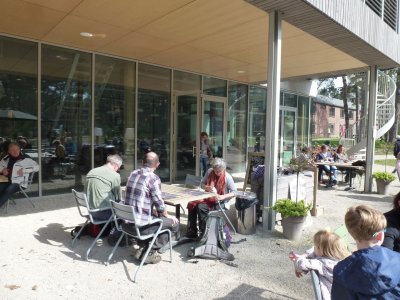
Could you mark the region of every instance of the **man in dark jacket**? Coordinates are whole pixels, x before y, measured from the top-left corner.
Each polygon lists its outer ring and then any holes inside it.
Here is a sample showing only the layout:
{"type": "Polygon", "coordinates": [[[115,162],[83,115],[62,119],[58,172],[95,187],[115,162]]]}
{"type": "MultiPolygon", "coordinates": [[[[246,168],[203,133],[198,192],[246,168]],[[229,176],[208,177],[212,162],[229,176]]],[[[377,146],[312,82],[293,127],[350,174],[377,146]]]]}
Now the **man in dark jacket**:
{"type": "Polygon", "coordinates": [[[394,197],[393,204],[393,209],[385,213],[384,215],[387,221],[387,226],[384,241],[382,245],[383,246],[390,249],[395,251],[400,252],[400,192],[394,197]]]}
{"type": "Polygon", "coordinates": [[[398,269],[400,265],[400,254],[380,246],[384,238],[384,229],[386,225],[386,220],[382,213],[371,207],[364,205],[351,207],[345,215],[345,224],[351,236],[356,240],[357,249],[352,255],[341,261],[336,265],[333,271],[333,282],[331,296],[331,300],[338,300],[355,299],[359,300],[366,299],[378,299],[382,300],[387,299],[400,299],[400,273],[398,269]]]}
{"type": "MultiPolygon", "coordinates": [[[[396,141],[395,141],[393,153],[395,158],[397,159],[398,155],[400,151],[400,135],[397,135],[396,137],[396,141]]],[[[396,173],[397,169],[395,168],[392,173],[396,173]]]]}

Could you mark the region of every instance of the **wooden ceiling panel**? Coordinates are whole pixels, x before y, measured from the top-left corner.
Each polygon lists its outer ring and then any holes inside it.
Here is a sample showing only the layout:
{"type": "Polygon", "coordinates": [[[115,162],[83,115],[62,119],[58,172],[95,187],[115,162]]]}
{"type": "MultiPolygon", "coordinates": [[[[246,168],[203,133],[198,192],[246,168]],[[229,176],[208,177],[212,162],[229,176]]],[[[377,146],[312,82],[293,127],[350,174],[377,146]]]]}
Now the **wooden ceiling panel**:
{"type": "Polygon", "coordinates": [[[23,1],[27,2],[45,7],[65,12],[69,12],[75,8],[82,0],[32,0],[25,0],[23,1]]]}
{"type": "Polygon", "coordinates": [[[192,63],[195,61],[206,59],[211,57],[215,55],[215,54],[205,51],[184,45],[182,46],[177,46],[155,54],[144,58],[146,61],[163,65],[172,65],[176,67],[179,67],[183,65],[192,63]]]}
{"type": "Polygon", "coordinates": [[[151,35],[168,39],[177,43],[183,43],[214,34],[219,31],[230,28],[232,30],[251,20],[265,16],[266,13],[242,1],[222,0],[204,0],[193,2],[180,9],[169,14],[141,28],[140,32],[151,35]]]}
{"type": "Polygon", "coordinates": [[[114,0],[110,2],[110,0],[84,0],[73,12],[73,14],[78,16],[124,28],[134,30],[144,25],[152,22],[180,8],[193,1],[194,0],[168,0],[164,1],[156,0],[114,0]]]}
{"type": "Polygon", "coordinates": [[[224,55],[227,57],[245,62],[252,64],[258,63],[257,64],[265,65],[267,64],[268,56],[268,49],[267,44],[269,43],[265,40],[260,44],[253,45],[252,47],[239,51],[232,52],[224,55]]]}
{"type": "Polygon", "coordinates": [[[0,11],[0,32],[22,36],[35,39],[40,39],[63,19],[66,14],[63,12],[34,4],[19,0],[1,0],[0,3],[1,10],[0,11]]]}
{"type": "Polygon", "coordinates": [[[50,32],[46,35],[45,40],[54,43],[62,44],[85,49],[96,50],[102,46],[107,44],[127,34],[127,30],[102,23],[100,23],[93,21],[70,15],[63,20],[50,32]],[[84,32],[92,33],[94,37],[82,37],[79,33],[84,32]]]}
{"type": "Polygon", "coordinates": [[[264,33],[268,28],[268,17],[264,15],[264,17],[256,19],[236,27],[227,29],[197,40],[190,42],[191,46],[201,49],[206,49],[211,52],[221,54],[231,53],[234,50],[239,51],[251,48],[253,45],[260,44],[260,40],[267,41],[267,37],[264,33]]]}
{"type": "Polygon", "coordinates": [[[243,62],[242,62],[225,57],[215,55],[213,57],[191,63],[186,65],[182,65],[181,68],[185,69],[194,70],[198,69],[201,73],[212,74],[214,71],[226,69],[231,67],[235,67],[244,66],[243,62]]]}
{"type": "Polygon", "coordinates": [[[146,35],[136,32],[127,35],[122,38],[99,49],[98,50],[105,53],[109,53],[125,57],[138,59],[142,59],[151,55],[170,48],[175,46],[176,44],[168,40],[163,39],[150,36],[146,35]]]}

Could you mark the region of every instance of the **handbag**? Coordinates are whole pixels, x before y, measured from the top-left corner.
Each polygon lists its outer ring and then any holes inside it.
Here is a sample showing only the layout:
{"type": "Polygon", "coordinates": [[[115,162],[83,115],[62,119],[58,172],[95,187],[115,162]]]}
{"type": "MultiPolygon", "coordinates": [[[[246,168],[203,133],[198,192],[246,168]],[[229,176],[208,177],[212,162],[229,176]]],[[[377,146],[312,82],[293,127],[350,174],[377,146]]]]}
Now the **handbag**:
{"type": "Polygon", "coordinates": [[[207,150],[207,154],[208,158],[212,158],[213,156],[213,154],[210,148],[208,146],[207,150]]]}

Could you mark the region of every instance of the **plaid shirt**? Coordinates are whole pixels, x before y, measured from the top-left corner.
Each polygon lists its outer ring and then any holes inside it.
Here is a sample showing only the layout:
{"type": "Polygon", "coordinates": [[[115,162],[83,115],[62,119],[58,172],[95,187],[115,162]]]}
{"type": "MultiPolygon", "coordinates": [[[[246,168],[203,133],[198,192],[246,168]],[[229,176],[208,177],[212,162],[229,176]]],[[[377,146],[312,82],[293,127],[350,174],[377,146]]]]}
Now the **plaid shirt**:
{"type": "Polygon", "coordinates": [[[151,219],[152,208],[154,205],[158,213],[164,212],[165,206],[162,196],[161,189],[161,180],[149,167],[144,167],[133,171],[129,177],[126,186],[126,195],[125,204],[134,207],[138,224],[141,225],[147,224],[151,219]]]}

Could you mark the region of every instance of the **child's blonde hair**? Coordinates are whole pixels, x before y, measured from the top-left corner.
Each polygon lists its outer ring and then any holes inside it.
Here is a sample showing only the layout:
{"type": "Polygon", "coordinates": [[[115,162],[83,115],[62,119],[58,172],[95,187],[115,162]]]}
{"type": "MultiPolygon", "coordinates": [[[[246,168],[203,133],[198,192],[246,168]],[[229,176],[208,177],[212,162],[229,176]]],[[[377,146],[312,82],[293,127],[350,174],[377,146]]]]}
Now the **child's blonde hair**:
{"type": "Polygon", "coordinates": [[[385,218],[383,214],[379,211],[369,206],[365,205],[360,205],[358,206],[354,206],[349,208],[345,216],[345,223],[348,231],[353,238],[357,241],[368,241],[372,239],[376,233],[380,232],[385,228],[387,223],[385,218]]]}
{"type": "Polygon", "coordinates": [[[341,260],[345,258],[351,254],[349,252],[339,236],[335,233],[331,232],[328,228],[323,230],[320,230],[315,234],[313,239],[314,243],[314,247],[317,248],[321,252],[322,256],[336,259],[341,260]]]}

